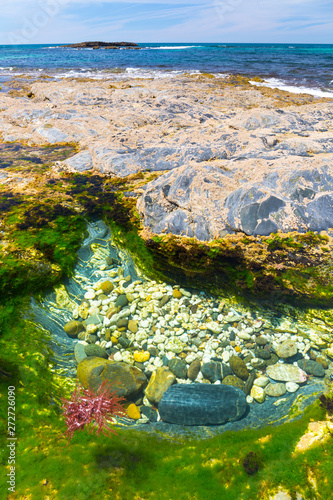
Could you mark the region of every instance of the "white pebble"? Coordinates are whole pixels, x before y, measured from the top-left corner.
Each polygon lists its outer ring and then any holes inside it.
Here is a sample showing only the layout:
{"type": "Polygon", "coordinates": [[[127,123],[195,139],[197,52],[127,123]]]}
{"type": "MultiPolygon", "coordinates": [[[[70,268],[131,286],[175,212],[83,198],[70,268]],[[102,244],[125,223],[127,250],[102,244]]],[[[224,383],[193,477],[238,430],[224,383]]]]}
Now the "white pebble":
{"type": "Polygon", "coordinates": [[[91,300],[95,298],[95,292],[93,290],[89,290],[91,291],[86,292],[84,296],[85,299],[91,300]]]}
{"type": "Polygon", "coordinates": [[[293,382],[287,382],[286,384],[286,388],[289,393],[293,393],[297,391],[299,387],[299,385],[297,383],[293,382]]]}
{"type": "Polygon", "coordinates": [[[122,362],[122,354],[120,352],[116,352],[114,355],[114,361],[120,362],[121,360],[122,362]]]}

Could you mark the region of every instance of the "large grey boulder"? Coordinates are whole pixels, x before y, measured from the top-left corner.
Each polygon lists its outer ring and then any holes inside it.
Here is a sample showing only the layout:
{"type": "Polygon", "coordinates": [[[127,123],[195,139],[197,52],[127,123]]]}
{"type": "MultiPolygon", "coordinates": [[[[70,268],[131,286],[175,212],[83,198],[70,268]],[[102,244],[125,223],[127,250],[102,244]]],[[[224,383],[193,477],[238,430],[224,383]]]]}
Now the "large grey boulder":
{"type": "Polygon", "coordinates": [[[237,388],[226,385],[196,384],[177,384],[170,387],[164,394],[158,406],[161,419],[166,422],[182,425],[210,425],[223,424],[229,421],[233,421],[241,419],[245,413],[247,408],[246,397],[243,391],[237,388]]]}
{"type": "Polygon", "coordinates": [[[299,167],[296,171],[291,169],[271,170],[260,183],[244,182],[239,186],[232,172],[226,172],[215,166],[204,164],[185,165],[164,174],[147,185],[144,193],[138,200],[137,207],[145,226],[157,234],[162,232],[191,237],[206,241],[223,236],[228,233],[242,232],[248,235],[267,236],[280,230],[284,232],[295,231],[299,232],[328,230],[333,227],[333,170],[326,164],[310,170],[299,167]]]}

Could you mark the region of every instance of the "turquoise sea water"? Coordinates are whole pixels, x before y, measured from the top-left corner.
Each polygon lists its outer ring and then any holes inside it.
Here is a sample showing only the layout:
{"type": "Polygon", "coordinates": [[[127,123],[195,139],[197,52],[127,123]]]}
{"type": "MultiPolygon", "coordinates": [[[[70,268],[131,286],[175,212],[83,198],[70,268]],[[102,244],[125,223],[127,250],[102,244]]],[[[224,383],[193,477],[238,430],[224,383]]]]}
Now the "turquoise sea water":
{"type": "Polygon", "coordinates": [[[156,44],[140,44],[141,50],[103,50],[62,48],[58,46],[38,45],[0,46],[0,81],[22,74],[40,75],[45,73],[59,78],[81,76],[100,78],[110,76],[118,78],[129,77],[150,77],[161,78],[188,72],[207,72],[222,75],[238,73],[249,76],[261,76],[268,86],[286,89],[291,92],[310,92],[316,95],[333,95],[333,45],[277,44],[233,44],[178,43],[156,44]]]}

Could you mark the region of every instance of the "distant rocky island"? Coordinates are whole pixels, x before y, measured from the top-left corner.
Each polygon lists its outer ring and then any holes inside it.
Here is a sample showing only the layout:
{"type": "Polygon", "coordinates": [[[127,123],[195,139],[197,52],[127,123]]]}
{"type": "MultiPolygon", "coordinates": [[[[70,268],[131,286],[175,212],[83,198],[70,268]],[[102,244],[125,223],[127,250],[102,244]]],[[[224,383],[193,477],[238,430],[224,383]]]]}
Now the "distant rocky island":
{"type": "Polygon", "coordinates": [[[137,43],[129,42],[106,42],[95,41],[91,42],[84,42],[72,44],[61,45],[61,47],[78,48],[86,48],[101,49],[99,48],[108,49],[116,49],[120,48],[133,49],[140,49],[140,48],[137,43]]]}

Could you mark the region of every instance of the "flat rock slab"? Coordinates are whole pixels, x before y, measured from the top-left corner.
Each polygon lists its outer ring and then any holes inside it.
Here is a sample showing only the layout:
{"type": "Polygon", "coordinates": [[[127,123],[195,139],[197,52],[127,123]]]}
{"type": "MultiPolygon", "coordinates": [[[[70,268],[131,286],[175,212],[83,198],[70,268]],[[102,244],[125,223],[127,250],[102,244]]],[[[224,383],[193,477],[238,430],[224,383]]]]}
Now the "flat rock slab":
{"type": "Polygon", "coordinates": [[[166,422],[182,425],[217,425],[241,419],[246,412],[247,406],[245,393],[239,389],[231,386],[223,385],[195,384],[191,385],[183,384],[178,384],[170,387],[164,394],[158,406],[161,419],[166,422]]]}

